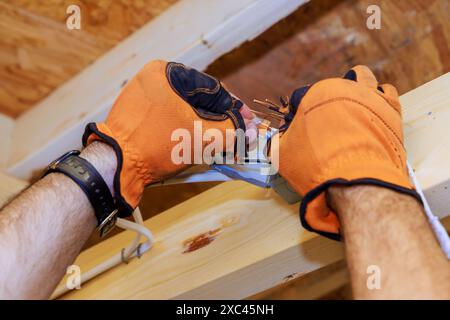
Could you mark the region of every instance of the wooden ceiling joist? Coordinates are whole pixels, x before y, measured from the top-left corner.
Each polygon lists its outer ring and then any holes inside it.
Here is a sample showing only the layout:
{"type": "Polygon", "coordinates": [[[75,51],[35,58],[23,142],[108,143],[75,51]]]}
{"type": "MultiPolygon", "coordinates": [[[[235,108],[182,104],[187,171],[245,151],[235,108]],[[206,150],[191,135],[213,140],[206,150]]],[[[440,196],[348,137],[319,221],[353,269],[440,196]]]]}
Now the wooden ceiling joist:
{"type": "Polygon", "coordinates": [[[12,135],[14,127],[14,119],[0,114],[0,168],[6,167],[8,159],[9,151],[11,147],[12,135]]]}

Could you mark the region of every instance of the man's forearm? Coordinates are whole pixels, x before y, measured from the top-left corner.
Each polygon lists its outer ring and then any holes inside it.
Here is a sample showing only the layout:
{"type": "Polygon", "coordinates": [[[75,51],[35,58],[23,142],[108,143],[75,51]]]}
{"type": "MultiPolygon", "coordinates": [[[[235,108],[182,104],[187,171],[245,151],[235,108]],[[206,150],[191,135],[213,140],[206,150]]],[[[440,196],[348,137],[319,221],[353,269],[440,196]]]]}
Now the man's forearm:
{"type": "MultiPolygon", "coordinates": [[[[67,266],[72,263],[96,226],[97,220],[88,199],[80,188],[69,178],[59,173],[52,173],[33,185],[0,211],[0,275],[0,298],[48,298],[66,271],[67,266]]],[[[85,158],[97,169],[111,189],[114,173],[116,169],[116,158],[113,150],[105,144],[99,142],[95,142],[85,149],[80,156],[85,158]]]]}
{"type": "Polygon", "coordinates": [[[328,202],[338,213],[343,229],[347,260],[355,298],[364,299],[374,298],[385,299],[395,298],[406,299],[439,299],[450,298],[450,265],[440,248],[437,242],[419,203],[411,197],[387,189],[371,186],[357,186],[353,187],[331,187],[328,192],[328,202]],[[372,272],[380,271],[380,288],[368,289],[367,282],[372,272]],[[368,266],[373,266],[378,269],[371,270],[368,266]]]}

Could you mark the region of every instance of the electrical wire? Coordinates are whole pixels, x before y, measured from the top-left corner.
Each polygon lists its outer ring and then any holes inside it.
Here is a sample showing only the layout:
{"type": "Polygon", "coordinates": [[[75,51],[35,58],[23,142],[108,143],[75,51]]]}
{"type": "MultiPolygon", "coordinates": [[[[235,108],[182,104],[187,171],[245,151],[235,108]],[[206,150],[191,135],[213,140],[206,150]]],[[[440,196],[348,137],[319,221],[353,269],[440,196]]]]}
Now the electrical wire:
{"type": "MultiPolygon", "coordinates": [[[[81,273],[80,285],[86,282],[104,272],[122,263],[128,263],[130,259],[136,257],[140,258],[140,256],[151,248],[154,242],[153,236],[150,230],[145,227],[140,210],[137,207],[133,214],[134,222],[119,218],[118,217],[116,225],[123,229],[136,232],[137,234],[132,243],[110,258],[89,270],[81,273]],[[140,242],[142,237],[145,237],[145,242],[140,242]]],[[[51,298],[56,298],[70,291],[67,285],[57,287],[51,298]]]]}
{"type": "Polygon", "coordinates": [[[430,207],[416,176],[412,167],[408,161],[407,163],[407,167],[411,178],[416,190],[420,196],[422,200],[424,206],[424,210],[430,224],[441,247],[448,259],[450,259],[450,238],[447,232],[444,227],[440,222],[438,217],[433,214],[430,207]]]}

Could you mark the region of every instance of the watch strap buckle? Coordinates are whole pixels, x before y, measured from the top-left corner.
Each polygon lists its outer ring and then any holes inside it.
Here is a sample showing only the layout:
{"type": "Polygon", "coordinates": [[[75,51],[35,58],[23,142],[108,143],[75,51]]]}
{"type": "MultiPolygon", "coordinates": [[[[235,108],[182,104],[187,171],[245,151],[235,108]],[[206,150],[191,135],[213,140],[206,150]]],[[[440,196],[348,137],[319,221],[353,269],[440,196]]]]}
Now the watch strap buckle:
{"type": "Polygon", "coordinates": [[[100,236],[101,237],[103,237],[111,231],[114,227],[116,223],[117,219],[118,209],[114,209],[97,227],[98,232],[99,230],[100,236]]]}

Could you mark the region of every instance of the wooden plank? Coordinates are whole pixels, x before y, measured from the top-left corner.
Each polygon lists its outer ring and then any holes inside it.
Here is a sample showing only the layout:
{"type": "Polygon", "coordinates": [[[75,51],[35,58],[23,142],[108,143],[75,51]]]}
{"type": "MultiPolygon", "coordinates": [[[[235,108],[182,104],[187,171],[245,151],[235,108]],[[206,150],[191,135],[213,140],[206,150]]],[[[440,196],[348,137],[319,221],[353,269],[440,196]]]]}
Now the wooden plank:
{"type": "MultiPolygon", "coordinates": [[[[205,192],[161,214],[146,221],[146,225],[154,232],[156,240],[155,247],[141,258],[113,269],[84,285],[82,290],[69,293],[65,298],[161,298],[244,298],[272,287],[292,277],[307,273],[343,258],[341,244],[310,233],[299,227],[298,214],[298,205],[287,205],[273,192],[240,182],[227,182],[205,192]],[[190,253],[188,248],[199,244],[208,244],[190,253]]],[[[438,141],[441,127],[434,125],[418,126],[430,120],[422,116],[428,114],[428,109],[417,106],[427,105],[427,99],[431,99],[430,106],[445,106],[434,110],[436,119],[450,120],[448,112],[450,97],[447,89],[450,85],[450,78],[447,74],[412,92],[402,98],[407,120],[405,133],[409,135],[419,130],[432,141],[438,141]]],[[[83,252],[75,262],[85,271],[122,248],[132,238],[132,234],[124,232],[83,252]]],[[[432,172],[436,171],[447,174],[450,165],[445,157],[440,162],[414,161],[428,157],[420,148],[415,147],[415,140],[407,136],[409,153],[417,172],[424,170],[432,172]]],[[[449,215],[448,198],[432,199],[432,205],[442,208],[441,217],[449,215]]],[[[435,180],[431,179],[425,183],[425,192],[435,187],[434,183],[450,180],[448,175],[435,180]]]]}
{"type": "Polygon", "coordinates": [[[443,217],[450,214],[450,126],[450,72],[412,91],[401,96],[401,102],[403,107],[405,146],[408,152],[408,157],[433,211],[436,215],[443,217]]]}
{"type": "Polygon", "coordinates": [[[350,280],[346,264],[344,260],[339,261],[305,275],[294,278],[286,282],[250,297],[248,298],[251,300],[305,300],[318,299],[348,284],[350,280]]]}
{"type": "MultiPolygon", "coordinates": [[[[258,300],[262,299],[269,300],[288,300],[311,299],[351,299],[350,284],[350,279],[345,261],[343,260],[327,266],[305,275],[294,278],[277,286],[250,297],[251,300],[258,300]]],[[[450,232],[450,215],[440,220],[447,232],[450,232]]]]}
{"type": "Polygon", "coordinates": [[[15,121],[11,118],[7,116],[0,114],[0,165],[0,169],[2,169],[6,166],[10,150],[13,130],[15,121]]]}
{"type": "MultiPolygon", "coordinates": [[[[341,259],[343,255],[341,243],[319,237],[300,228],[298,213],[298,205],[287,205],[273,191],[262,189],[242,182],[235,181],[224,183],[205,192],[150,219],[145,222],[155,235],[155,246],[140,259],[133,259],[128,265],[121,265],[82,286],[82,289],[67,294],[64,298],[83,299],[97,299],[110,298],[114,299],[143,298],[165,299],[174,298],[199,299],[218,298],[244,298],[273,286],[297,275],[308,272],[341,259]]],[[[128,232],[124,232],[83,252],[75,262],[82,270],[86,270],[120,250],[134,236],[128,232]]]]}
{"type": "Polygon", "coordinates": [[[0,172],[0,208],[4,205],[13,197],[17,195],[17,194],[28,186],[28,183],[26,182],[10,176],[4,173],[0,172]]]}
{"type": "Polygon", "coordinates": [[[87,122],[103,119],[126,81],[130,78],[149,60],[159,58],[179,61],[199,69],[203,69],[217,58],[245,41],[253,38],[302,4],[306,0],[236,0],[218,1],[186,0],[178,2],[168,10],[136,32],[80,73],[58,89],[36,106],[19,117],[14,131],[12,149],[10,154],[8,172],[23,179],[28,179],[34,170],[42,168],[53,159],[66,150],[80,146],[80,137],[87,122]]]}

